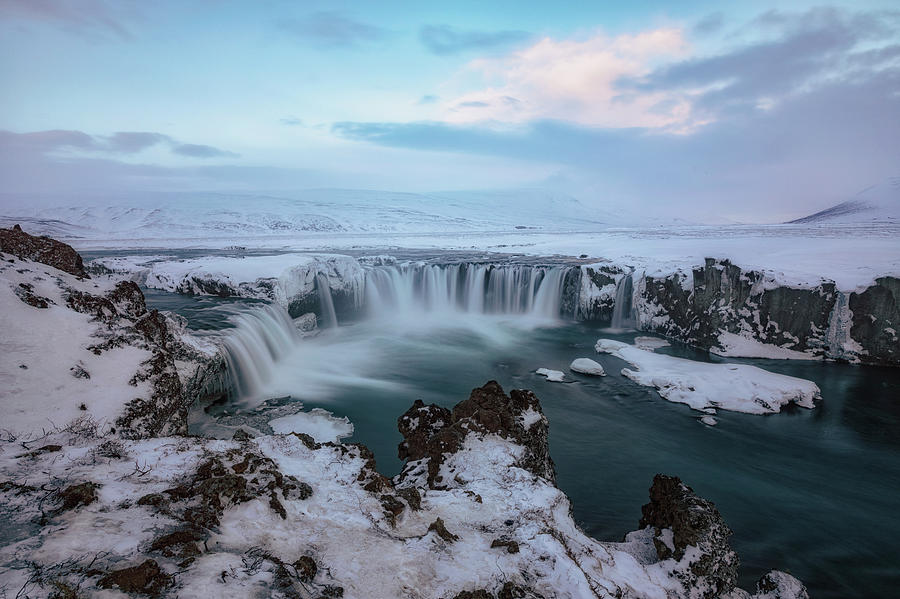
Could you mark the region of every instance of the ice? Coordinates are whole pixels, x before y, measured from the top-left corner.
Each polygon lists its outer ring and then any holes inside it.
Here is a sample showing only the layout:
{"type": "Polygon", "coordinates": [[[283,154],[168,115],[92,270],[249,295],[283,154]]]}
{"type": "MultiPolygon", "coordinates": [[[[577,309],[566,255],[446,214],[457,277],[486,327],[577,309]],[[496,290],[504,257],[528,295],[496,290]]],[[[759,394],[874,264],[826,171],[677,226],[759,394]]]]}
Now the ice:
{"type": "Polygon", "coordinates": [[[651,351],[671,345],[667,340],[657,337],[639,336],[634,338],[634,345],[640,349],[651,351]]]}
{"type": "Polygon", "coordinates": [[[786,404],[793,403],[806,408],[813,408],[815,399],[820,398],[820,391],[817,385],[811,381],[770,372],[754,366],[740,364],[699,362],[655,353],[624,343],[607,339],[598,339],[595,348],[598,353],[608,353],[630,363],[636,369],[623,369],[622,374],[640,385],[654,387],[665,400],[686,404],[694,409],[704,411],[719,409],[755,414],[778,413],[786,404]]]}
{"type": "Polygon", "coordinates": [[[582,374],[594,376],[605,376],[606,374],[602,366],[594,360],[587,358],[577,358],[570,365],[570,370],[582,374]]]}
{"type": "Polygon", "coordinates": [[[565,374],[561,371],[544,368],[540,368],[535,371],[538,375],[544,376],[550,382],[563,382],[565,374]]]}
{"type": "Polygon", "coordinates": [[[308,412],[299,412],[295,414],[270,420],[269,425],[273,431],[280,434],[301,433],[310,435],[315,441],[320,443],[331,442],[339,443],[341,439],[353,436],[354,427],[347,417],[337,418],[330,412],[320,408],[315,408],[308,412]]]}

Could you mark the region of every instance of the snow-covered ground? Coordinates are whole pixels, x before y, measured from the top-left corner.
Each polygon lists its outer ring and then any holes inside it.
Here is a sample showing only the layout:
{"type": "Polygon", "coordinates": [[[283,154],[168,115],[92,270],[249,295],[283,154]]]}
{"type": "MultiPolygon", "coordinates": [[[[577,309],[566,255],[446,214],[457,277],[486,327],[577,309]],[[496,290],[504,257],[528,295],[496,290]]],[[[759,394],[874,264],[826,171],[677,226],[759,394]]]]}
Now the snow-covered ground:
{"type": "Polygon", "coordinates": [[[0,254],[0,386],[0,404],[3,408],[0,427],[17,435],[34,435],[66,425],[80,417],[88,416],[105,425],[112,425],[126,403],[136,397],[148,397],[151,390],[149,381],[139,381],[129,384],[142,363],[153,356],[150,350],[132,345],[112,347],[102,353],[91,351],[90,347],[103,344],[100,335],[106,327],[91,315],[68,308],[66,300],[70,289],[102,296],[114,289],[114,281],[98,279],[85,281],[49,266],[0,254]],[[16,294],[27,289],[36,297],[48,300],[46,309],[23,302],[16,294]]]}
{"type": "Polygon", "coordinates": [[[79,249],[168,248],[222,248],[233,247],[312,252],[402,248],[507,252],[541,256],[562,255],[607,259],[654,275],[702,263],[705,257],[728,259],[743,268],[772,270],[795,282],[831,279],[845,292],[869,284],[877,276],[900,275],[900,220],[887,216],[900,212],[900,185],[893,179],[860,193],[853,217],[813,218],[807,222],[777,225],[695,225],[631,215],[620,209],[597,210],[564,195],[533,191],[427,194],[340,190],[312,190],[285,195],[160,194],[127,204],[115,199],[97,200],[97,204],[42,208],[11,198],[2,198],[0,226],[20,222],[27,231],[56,236],[79,249]]]}
{"type": "Polygon", "coordinates": [[[686,404],[692,408],[711,414],[720,409],[755,414],[778,413],[787,404],[793,403],[806,408],[813,408],[815,399],[820,398],[820,391],[817,385],[811,381],[770,372],[754,366],[740,364],[700,362],[656,353],[652,351],[610,339],[598,339],[595,348],[598,353],[608,353],[631,364],[635,369],[624,368],[621,374],[641,385],[656,388],[661,396],[669,401],[686,404]]]}

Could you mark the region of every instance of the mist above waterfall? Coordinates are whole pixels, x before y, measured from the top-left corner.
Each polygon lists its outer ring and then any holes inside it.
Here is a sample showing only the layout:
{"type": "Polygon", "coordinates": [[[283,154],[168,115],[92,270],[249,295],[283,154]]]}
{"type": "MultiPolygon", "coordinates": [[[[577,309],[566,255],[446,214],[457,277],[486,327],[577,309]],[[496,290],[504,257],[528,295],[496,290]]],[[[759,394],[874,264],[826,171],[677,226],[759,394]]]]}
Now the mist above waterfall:
{"type": "Polygon", "coordinates": [[[253,405],[268,397],[288,395],[325,400],[338,388],[399,388],[402,384],[381,375],[382,366],[393,357],[420,353],[445,356],[469,351],[472,347],[508,348],[525,341],[534,328],[561,325],[560,311],[568,266],[486,265],[472,264],[430,265],[417,263],[369,268],[366,272],[361,319],[341,327],[326,276],[320,274],[315,277],[321,315],[319,335],[303,338],[285,309],[277,305],[251,308],[231,319],[235,327],[224,333],[223,352],[233,377],[233,397],[253,405]]]}

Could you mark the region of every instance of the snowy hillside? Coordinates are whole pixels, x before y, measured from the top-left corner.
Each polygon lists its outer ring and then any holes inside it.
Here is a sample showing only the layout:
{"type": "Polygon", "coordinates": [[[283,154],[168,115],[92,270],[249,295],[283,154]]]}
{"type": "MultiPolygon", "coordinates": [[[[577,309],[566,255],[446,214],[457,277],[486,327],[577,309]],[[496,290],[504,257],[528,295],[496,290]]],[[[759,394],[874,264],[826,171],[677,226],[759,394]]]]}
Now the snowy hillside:
{"type": "Polygon", "coordinates": [[[28,202],[12,197],[3,197],[0,224],[21,223],[36,232],[72,239],[244,238],[297,233],[402,233],[469,232],[503,230],[580,230],[624,224],[626,219],[619,215],[589,209],[573,197],[536,190],[493,192],[449,192],[429,194],[330,189],[302,191],[284,195],[188,193],[152,194],[132,199],[98,198],[66,201],[66,207],[30,207],[28,202]]]}
{"type": "Polygon", "coordinates": [[[874,185],[862,191],[851,199],[805,217],[790,222],[790,224],[820,224],[889,223],[900,223],[900,177],[892,177],[882,183],[874,185]]]}

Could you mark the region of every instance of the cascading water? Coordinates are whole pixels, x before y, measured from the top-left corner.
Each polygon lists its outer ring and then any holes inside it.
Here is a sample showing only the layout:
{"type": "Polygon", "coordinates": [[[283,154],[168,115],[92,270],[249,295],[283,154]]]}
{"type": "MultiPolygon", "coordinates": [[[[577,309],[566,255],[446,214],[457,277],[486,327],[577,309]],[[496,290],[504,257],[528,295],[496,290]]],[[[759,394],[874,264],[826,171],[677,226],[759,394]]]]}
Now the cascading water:
{"type": "Polygon", "coordinates": [[[266,305],[239,314],[234,317],[235,328],[229,330],[222,340],[222,351],[230,377],[232,392],[238,397],[249,397],[258,395],[264,385],[270,378],[277,362],[293,350],[301,338],[299,332],[285,309],[277,305],[266,305]]]}
{"type": "Polygon", "coordinates": [[[413,310],[432,312],[448,312],[453,311],[480,314],[523,314],[552,319],[559,317],[565,280],[568,267],[539,267],[520,265],[437,265],[408,264],[371,269],[366,275],[366,304],[373,313],[388,311],[404,313],[413,310]]]}
{"type": "Polygon", "coordinates": [[[336,327],[338,323],[336,312],[334,306],[328,279],[324,274],[318,273],[315,278],[316,284],[316,288],[318,293],[324,324],[328,327],[336,327]]]}
{"type": "Polygon", "coordinates": [[[611,324],[611,329],[623,329],[634,328],[633,307],[633,279],[631,273],[621,277],[617,283],[614,307],[611,324]]]}

